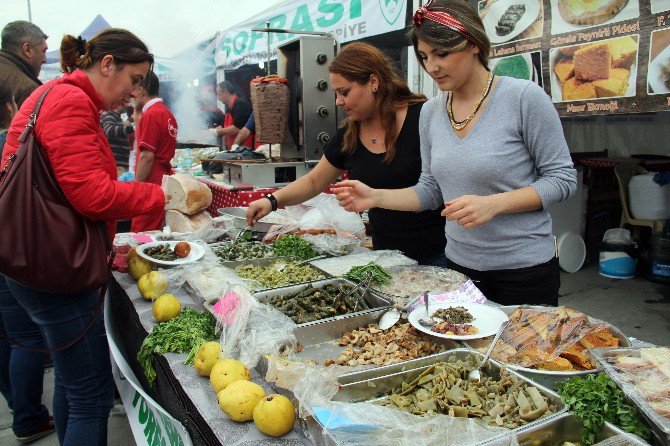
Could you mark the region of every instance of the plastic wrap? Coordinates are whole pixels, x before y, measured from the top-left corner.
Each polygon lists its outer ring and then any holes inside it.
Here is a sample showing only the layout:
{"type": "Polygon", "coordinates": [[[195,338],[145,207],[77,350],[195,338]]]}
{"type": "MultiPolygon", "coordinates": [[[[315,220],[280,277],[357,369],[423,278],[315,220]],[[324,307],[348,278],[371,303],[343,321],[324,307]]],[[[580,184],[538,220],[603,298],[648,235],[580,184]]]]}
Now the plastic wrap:
{"type": "MultiPolygon", "coordinates": [[[[368,445],[402,445],[413,446],[417,444],[428,445],[479,445],[484,443],[495,446],[517,445],[516,436],[512,431],[502,428],[487,426],[472,419],[451,417],[442,415],[423,417],[411,414],[370,402],[358,402],[354,403],[332,400],[339,388],[338,378],[341,374],[351,372],[348,368],[336,366],[325,368],[297,362],[281,357],[271,357],[269,363],[269,368],[266,379],[278,386],[290,390],[300,402],[299,411],[300,418],[318,420],[318,428],[311,435],[317,438],[319,431],[337,445],[361,446],[368,445]]],[[[316,438],[315,444],[323,444],[316,438]]]]}
{"type": "Polygon", "coordinates": [[[315,266],[333,276],[341,276],[348,272],[354,266],[359,266],[374,262],[385,268],[401,265],[417,265],[416,261],[395,250],[377,250],[379,251],[366,250],[366,251],[340,257],[328,258],[310,262],[315,266]]]}
{"type": "Polygon", "coordinates": [[[590,351],[591,354],[634,405],[638,407],[641,412],[650,423],[656,435],[666,444],[670,444],[670,347],[649,347],[647,348],[625,348],[608,350],[598,349],[590,351]]]}
{"type": "MultiPolygon", "coordinates": [[[[591,318],[584,314],[568,307],[546,308],[519,307],[509,315],[509,324],[502,334],[492,353],[493,358],[502,362],[530,369],[535,369],[553,372],[581,372],[596,369],[595,365],[587,353],[585,349],[603,347],[617,347],[620,341],[612,327],[607,323],[591,318]]],[[[485,351],[491,339],[468,341],[469,345],[480,351],[485,351]]]]}
{"type": "Polygon", "coordinates": [[[635,435],[631,434],[622,434],[607,438],[594,444],[594,446],[640,446],[648,444],[639,437],[635,435]]]}
{"type": "Polygon", "coordinates": [[[339,205],[335,197],[328,194],[322,194],[300,205],[286,207],[285,213],[288,218],[288,224],[273,226],[264,238],[265,242],[271,242],[282,235],[290,233],[295,233],[311,243],[320,254],[328,254],[336,256],[345,255],[354,251],[360,244],[365,235],[365,228],[363,222],[358,214],[345,211],[339,205]]]}
{"type": "Polygon", "coordinates": [[[223,294],[221,298],[209,309],[215,315],[217,322],[217,328],[221,330],[220,342],[224,356],[236,358],[249,368],[255,367],[262,355],[278,352],[282,348],[295,346],[296,342],[292,331],[295,324],[287,317],[280,312],[269,306],[261,304],[254,299],[247,289],[241,286],[233,286],[223,294]]]}
{"type": "Polygon", "coordinates": [[[409,304],[408,311],[412,310],[423,302],[422,297],[414,303],[411,302],[425,291],[429,292],[431,302],[457,302],[484,303],[488,301],[478,288],[464,275],[456,271],[437,267],[414,265],[410,266],[396,266],[387,268],[392,277],[389,283],[379,286],[373,286],[374,289],[392,297],[398,307],[404,307],[409,304]]]}
{"type": "Polygon", "coordinates": [[[237,285],[249,288],[257,288],[261,286],[258,282],[241,278],[232,270],[221,265],[219,259],[209,246],[206,246],[204,254],[202,258],[195,262],[184,264],[177,267],[160,269],[161,273],[165,276],[169,284],[169,289],[174,289],[178,288],[186,283],[195,294],[193,297],[206,301],[218,298],[232,287],[237,285]]]}

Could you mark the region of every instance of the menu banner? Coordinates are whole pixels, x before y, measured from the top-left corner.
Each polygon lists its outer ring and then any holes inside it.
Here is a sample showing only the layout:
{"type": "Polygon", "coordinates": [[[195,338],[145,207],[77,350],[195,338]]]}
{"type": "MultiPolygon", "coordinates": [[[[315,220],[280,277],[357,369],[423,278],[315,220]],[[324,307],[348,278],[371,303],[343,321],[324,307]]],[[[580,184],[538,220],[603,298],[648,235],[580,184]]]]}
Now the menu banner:
{"type": "Polygon", "coordinates": [[[561,116],[650,112],[670,109],[670,0],[484,0],[479,2],[479,13],[492,44],[490,66],[495,74],[531,80],[542,86],[550,96],[561,116]]]}

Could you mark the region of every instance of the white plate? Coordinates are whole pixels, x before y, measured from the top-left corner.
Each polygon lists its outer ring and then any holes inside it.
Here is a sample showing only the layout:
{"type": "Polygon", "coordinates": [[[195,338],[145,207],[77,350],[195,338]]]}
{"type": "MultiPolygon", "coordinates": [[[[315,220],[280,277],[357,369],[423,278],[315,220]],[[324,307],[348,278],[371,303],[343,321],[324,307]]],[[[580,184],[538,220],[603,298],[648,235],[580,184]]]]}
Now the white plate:
{"type": "Polygon", "coordinates": [[[430,335],[447,339],[462,340],[478,339],[494,335],[504,321],[508,320],[507,316],[504,312],[497,308],[482,304],[462,303],[443,303],[429,304],[430,315],[439,309],[455,307],[465,307],[475,319],[470,323],[479,330],[478,333],[470,335],[450,335],[434,332],[429,327],[425,327],[419,323],[419,319],[426,318],[428,316],[424,305],[411,312],[408,317],[409,322],[418,330],[430,335]]]}
{"type": "Polygon", "coordinates": [[[141,245],[136,249],[137,254],[141,257],[155,264],[169,266],[176,266],[196,261],[204,255],[205,250],[203,246],[197,243],[191,242],[187,242],[191,247],[191,251],[187,257],[181,258],[171,261],[162,260],[156,259],[146,254],[145,250],[151,247],[165,244],[165,243],[169,244],[171,249],[174,249],[175,245],[181,241],[161,241],[159,242],[154,242],[141,245]]]}
{"type": "Polygon", "coordinates": [[[492,44],[500,44],[512,40],[519,35],[535,22],[540,12],[540,5],[539,0],[499,0],[491,5],[483,19],[483,23],[488,37],[492,44]],[[504,36],[498,36],[496,32],[496,27],[500,19],[509,7],[510,5],[523,4],[526,8],[524,14],[516,24],[513,30],[508,34],[504,36]]]}
{"type": "Polygon", "coordinates": [[[670,46],[666,46],[649,64],[648,73],[648,85],[653,89],[653,93],[649,94],[666,94],[670,92],[670,89],[666,86],[663,73],[664,73],[663,64],[665,62],[670,62],[670,46]]]}

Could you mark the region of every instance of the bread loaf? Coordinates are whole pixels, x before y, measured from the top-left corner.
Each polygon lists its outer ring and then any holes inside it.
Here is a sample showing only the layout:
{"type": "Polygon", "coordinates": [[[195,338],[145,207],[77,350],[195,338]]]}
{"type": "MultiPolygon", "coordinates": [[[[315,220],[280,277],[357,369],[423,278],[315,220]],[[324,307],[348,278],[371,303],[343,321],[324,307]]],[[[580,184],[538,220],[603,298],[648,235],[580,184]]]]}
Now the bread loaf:
{"type": "Polygon", "coordinates": [[[175,174],[164,178],[163,186],[169,198],[165,207],[166,210],[176,210],[189,215],[194,214],[210,206],[212,199],[212,194],[210,188],[190,175],[175,174]]]}
{"type": "Polygon", "coordinates": [[[212,219],[210,215],[207,211],[202,211],[193,215],[188,215],[175,210],[168,210],[166,213],[166,224],[170,227],[173,232],[194,232],[207,226],[210,224],[212,219]]]}

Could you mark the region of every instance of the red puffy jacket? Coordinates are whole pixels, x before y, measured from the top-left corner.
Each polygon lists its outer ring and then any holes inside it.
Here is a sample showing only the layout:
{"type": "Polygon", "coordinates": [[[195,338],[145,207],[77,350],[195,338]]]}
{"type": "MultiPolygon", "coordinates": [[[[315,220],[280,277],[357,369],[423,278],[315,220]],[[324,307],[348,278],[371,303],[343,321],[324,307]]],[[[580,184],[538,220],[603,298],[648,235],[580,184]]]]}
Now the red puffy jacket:
{"type": "Polygon", "coordinates": [[[115,233],[117,219],[127,219],[165,207],[165,198],[160,186],[148,183],[118,181],[115,160],[105,135],[100,125],[100,113],[102,99],[84,72],[76,70],[71,74],[66,74],[62,77],[38,88],[24,103],[12,122],[3,152],[3,167],[9,156],[16,152],[20,144],[17,139],[24,128],[38,98],[49,85],[54,87],[47,95],[37,118],[35,133],[37,140],[46,153],[56,179],[65,195],[76,211],[92,221],[105,221],[112,240],[115,233]]]}

